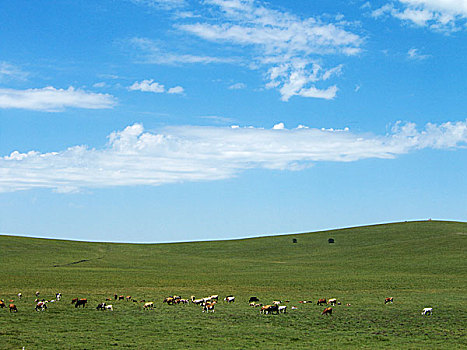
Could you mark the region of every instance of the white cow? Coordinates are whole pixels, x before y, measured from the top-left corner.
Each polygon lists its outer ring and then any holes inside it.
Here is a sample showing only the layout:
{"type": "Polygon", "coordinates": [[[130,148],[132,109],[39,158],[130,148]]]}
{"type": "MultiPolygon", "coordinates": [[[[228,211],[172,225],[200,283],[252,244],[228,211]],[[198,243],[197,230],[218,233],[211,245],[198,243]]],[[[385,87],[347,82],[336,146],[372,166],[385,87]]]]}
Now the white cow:
{"type": "Polygon", "coordinates": [[[227,303],[235,302],[235,297],[233,296],[226,296],[228,297],[224,298],[224,301],[229,302],[227,303]]]}
{"type": "Polygon", "coordinates": [[[424,315],[432,315],[432,310],[434,309],[430,308],[425,308],[423,309],[421,314],[424,315]]]}
{"type": "Polygon", "coordinates": [[[286,313],[287,307],[288,306],[284,305],[282,306],[278,306],[278,312],[286,313]]]}
{"type": "Polygon", "coordinates": [[[105,305],[105,310],[108,310],[113,311],[113,306],[111,305],[105,305]]]}

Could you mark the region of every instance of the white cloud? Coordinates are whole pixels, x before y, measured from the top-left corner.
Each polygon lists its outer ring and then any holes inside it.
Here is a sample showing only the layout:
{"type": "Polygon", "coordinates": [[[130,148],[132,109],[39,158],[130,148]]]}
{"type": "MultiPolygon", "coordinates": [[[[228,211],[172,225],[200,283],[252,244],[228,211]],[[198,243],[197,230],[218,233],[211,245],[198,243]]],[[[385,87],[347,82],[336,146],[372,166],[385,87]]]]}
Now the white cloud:
{"type": "Polygon", "coordinates": [[[186,18],[179,18],[175,28],[221,47],[224,56],[235,51],[235,47],[241,48],[242,57],[221,57],[203,56],[174,53],[167,53],[151,40],[140,38],[133,39],[132,43],[147,53],[144,57],[144,63],[167,64],[196,63],[226,63],[239,64],[252,68],[267,71],[266,80],[273,70],[283,70],[283,74],[266,82],[266,87],[278,89],[283,101],[288,101],[291,96],[298,96],[331,99],[331,91],[338,92],[335,86],[319,88],[313,83],[318,80],[326,80],[341,73],[342,65],[329,69],[325,67],[317,80],[311,80],[314,68],[318,61],[322,66],[323,56],[332,55],[342,55],[346,56],[359,54],[364,40],[361,36],[346,29],[351,23],[344,21],[342,15],[337,15],[334,23],[315,17],[304,18],[281,10],[277,10],[267,7],[266,3],[255,0],[204,0],[201,12],[210,16],[199,18],[190,16],[186,18]],[[295,72],[306,78],[300,88],[290,86],[291,80],[297,83],[295,72]],[[300,66],[297,73],[297,61],[300,66]]]}
{"type": "Polygon", "coordinates": [[[104,82],[100,82],[93,84],[93,87],[96,88],[102,88],[107,86],[108,85],[104,82]]]}
{"type": "Polygon", "coordinates": [[[414,60],[423,60],[428,58],[431,56],[427,55],[421,54],[419,50],[415,48],[411,48],[413,49],[408,50],[407,54],[409,59],[414,60]]]}
{"type": "Polygon", "coordinates": [[[46,87],[39,89],[16,90],[14,89],[0,89],[0,108],[14,108],[54,112],[62,110],[69,107],[73,108],[98,109],[112,108],[116,103],[116,98],[109,94],[93,93],[71,87],[67,89],[57,89],[53,87],[46,87]]]}
{"type": "Polygon", "coordinates": [[[434,30],[448,32],[457,31],[467,27],[467,1],[463,0],[399,0],[388,3],[377,9],[371,12],[372,16],[376,18],[383,16],[387,14],[399,19],[421,27],[428,27],[434,30]]]}
{"type": "Polygon", "coordinates": [[[238,82],[240,83],[236,83],[229,86],[228,89],[233,90],[237,90],[244,89],[246,88],[246,84],[242,83],[238,82]]]}
{"type": "Polygon", "coordinates": [[[153,79],[149,79],[139,82],[137,81],[127,88],[131,91],[136,91],[149,92],[158,93],[179,94],[183,94],[184,92],[184,88],[180,86],[176,86],[168,89],[169,90],[166,90],[164,85],[156,82],[155,83],[153,79]]]}
{"type": "Polygon", "coordinates": [[[266,86],[268,88],[280,87],[281,99],[287,102],[292,96],[296,96],[320,98],[329,100],[335,98],[338,90],[337,86],[333,85],[325,89],[318,89],[314,84],[319,81],[324,81],[328,79],[333,75],[337,75],[341,73],[342,65],[336,67],[328,70],[324,70],[317,64],[313,64],[309,68],[307,63],[297,59],[296,61],[271,68],[268,73],[270,81],[266,86]]]}
{"type": "Polygon", "coordinates": [[[146,92],[161,93],[165,92],[165,86],[156,82],[152,79],[149,80],[144,80],[141,82],[134,82],[128,89],[132,91],[141,91],[146,92]]]}
{"type": "MultiPolygon", "coordinates": [[[[216,17],[223,21],[220,25],[208,22],[189,24],[179,24],[178,28],[206,40],[217,43],[235,44],[244,47],[252,47],[256,66],[269,66],[268,73],[270,79],[266,87],[279,89],[282,101],[288,101],[291,96],[298,96],[331,99],[335,97],[336,87],[332,86],[320,91],[312,82],[319,80],[325,80],[340,73],[343,65],[327,70],[316,79],[314,70],[318,56],[333,54],[350,55],[358,54],[363,40],[360,36],[345,30],[340,23],[327,23],[317,18],[302,18],[286,12],[271,9],[254,0],[207,0],[204,2],[220,10],[216,17]]],[[[341,15],[338,20],[343,20],[341,15]]]]}
{"type": "Polygon", "coordinates": [[[168,89],[168,94],[183,94],[184,92],[184,88],[180,86],[176,86],[168,89]]]}
{"type": "Polygon", "coordinates": [[[255,168],[285,170],[299,170],[321,161],[350,162],[370,158],[391,159],[398,155],[425,148],[450,149],[467,146],[467,121],[449,122],[439,125],[427,124],[423,130],[418,130],[413,123],[397,123],[389,134],[383,136],[353,133],[347,129],[342,130],[309,128],[302,125],[294,129],[286,129],[283,123],[276,124],[273,129],[229,127],[173,127],[158,133],[145,132],[142,125],[136,124],[109,135],[109,144],[101,149],[92,149],[85,146],[75,146],[62,151],[43,153],[32,151],[25,153],[15,152],[0,158],[0,191],[13,191],[37,188],[48,188],[63,192],[76,191],[83,188],[99,188],[113,186],[156,185],[189,181],[206,181],[230,178],[245,170],[255,168]]]}

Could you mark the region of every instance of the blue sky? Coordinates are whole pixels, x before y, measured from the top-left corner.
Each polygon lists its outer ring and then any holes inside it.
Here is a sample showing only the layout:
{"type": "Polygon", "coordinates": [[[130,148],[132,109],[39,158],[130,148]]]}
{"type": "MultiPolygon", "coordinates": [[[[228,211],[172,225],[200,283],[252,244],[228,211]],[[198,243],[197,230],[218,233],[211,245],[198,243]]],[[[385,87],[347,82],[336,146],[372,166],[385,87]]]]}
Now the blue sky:
{"type": "Polygon", "coordinates": [[[2,2],[0,11],[0,233],[96,241],[159,242],[236,238],[420,219],[467,220],[467,0],[322,1],[184,0],[120,0],[93,2],[69,0],[43,3],[27,1],[2,2]]]}

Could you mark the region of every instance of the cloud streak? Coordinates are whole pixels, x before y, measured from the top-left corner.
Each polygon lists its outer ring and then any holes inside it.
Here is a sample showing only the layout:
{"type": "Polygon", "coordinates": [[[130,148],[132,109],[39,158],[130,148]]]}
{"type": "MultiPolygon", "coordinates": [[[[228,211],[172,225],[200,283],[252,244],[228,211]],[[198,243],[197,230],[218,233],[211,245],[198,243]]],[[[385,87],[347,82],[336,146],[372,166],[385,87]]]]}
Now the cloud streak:
{"type": "Polygon", "coordinates": [[[66,108],[101,109],[111,108],[116,104],[116,100],[112,95],[106,94],[89,92],[71,87],[67,89],[58,89],[51,86],[39,89],[14,90],[16,89],[0,89],[0,108],[8,109],[10,108],[34,110],[52,112],[62,111],[66,108]]]}
{"type": "Polygon", "coordinates": [[[421,131],[412,123],[397,123],[389,134],[383,136],[354,134],[348,130],[317,129],[300,126],[295,129],[286,129],[282,123],[278,123],[272,129],[229,127],[172,127],[158,133],[146,132],[141,124],[135,124],[110,134],[107,146],[102,149],[94,149],[83,146],[75,146],[62,151],[46,153],[32,151],[25,153],[14,151],[10,155],[0,158],[0,191],[4,192],[42,188],[47,188],[62,192],[78,191],[84,188],[99,188],[115,186],[155,185],[192,181],[206,181],[219,180],[233,177],[248,169],[299,170],[321,161],[350,162],[371,158],[390,159],[406,153],[425,148],[446,149],[465,147],[467,143],[467,121],[449,122],[440,125],[428,124],[421,131]]]}

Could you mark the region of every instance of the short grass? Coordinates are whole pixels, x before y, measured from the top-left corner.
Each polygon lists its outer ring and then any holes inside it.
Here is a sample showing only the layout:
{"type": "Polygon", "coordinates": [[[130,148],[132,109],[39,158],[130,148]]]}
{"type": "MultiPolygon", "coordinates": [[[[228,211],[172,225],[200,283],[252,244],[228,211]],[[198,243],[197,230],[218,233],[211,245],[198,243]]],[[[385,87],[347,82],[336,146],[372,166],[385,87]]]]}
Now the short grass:
{"type": "Polygon", "coordinates": [[[0,349],[89,349],[126,348],[143,349],[202,348],[335,349],[395,348],[408,349],[454,349],[467,348],[466,336],[467,316],[466,223],[426,221],[371,226],[322,232],[227,241],[145,245],[127,244],[92,243],[0,236],[0,299],[14,299],[19,311],[11,314],[6,309],[0,310],[0,349]],[[201,297],[213,294],[236,296],[236,303],[228,305],[220,301],[214,314],[205,314],[194,304],[171,306],[162,303],[163,298],[172,294],[201,297]],[[260,315],[259,310],[248,306],[249,296],[258,296],[264,304],[276,300],[290,300],[287,307],[298,306],[284,315],[260,315]],[[94,306],[116,293],[156,302],[156,310],[142,311],[142,304],[129,301],[112,301],[114,312],[97,311],[94,306]],[[337,297],[343,304],[335,307],[333,316],[321,316],[322,307],[315,304],[298,304],[299,300],[315,300],[323,298],[337,297]],[[51,299],[57,291],[63,294],[62,301],[50,304],[46,312],[34,312],[34,293],[37,289],[44,298],[51,299]],[[70,304],[73,297],[87,298],[89,302],[87,309],[76,309],[70,304]],[[434,315],[425,317],[420,315],[422,307],[433,307],[434,315]],[[384,305],[384,297],[394,296],[394,304],[384,305]],[[23,292],[23,300],[17,300],[17,292],[23,292]],[[328,244],[328,238],[335,238],[335,244],[328,244]]]}

